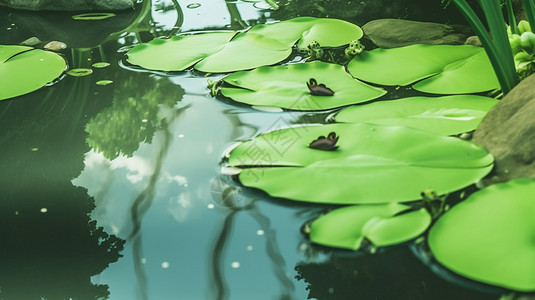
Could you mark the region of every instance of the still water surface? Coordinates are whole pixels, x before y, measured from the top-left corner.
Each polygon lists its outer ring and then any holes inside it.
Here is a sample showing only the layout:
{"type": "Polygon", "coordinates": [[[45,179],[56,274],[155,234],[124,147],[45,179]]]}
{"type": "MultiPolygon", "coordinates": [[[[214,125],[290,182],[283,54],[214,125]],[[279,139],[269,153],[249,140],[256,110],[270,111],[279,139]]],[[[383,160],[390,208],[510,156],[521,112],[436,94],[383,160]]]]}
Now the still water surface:
{"type": "MultiPolygon", "coordinates": [[[[248,25],[277,20],[264,3],[212,1],[191,2],[155,1],[138,7],[135,14],[120,14],[103,25],[73,23],[69,15],[46,13],[39,14],[0,9],[0,44],[16,44],[32,36],[66,42],[69,47],[63,53],[71,68],[84,67],[93,69],[93,74],[85,77],[65,77],[55,84],[27,95],[0,102],[0,165],[1,169],[0,236],[0,299],[206,299],[494,299],[498,297],[454,285],[435,275],[412,254],[408,246],[397,247],[374,255],[358,255],[336,252],[310,245],[300,232],[301,225],[327,208],[291,203],[242,188],[219,171],[223,151],[238,141],[249,139],[261,132],[308,120],[323,120],[304,113],[267,113],[212,98],[206,80],[218,80],[220,76],[183,72],[175,74],[150,73],[125,65],[123,49],[155,37],[190,31],[227,28],[241,29],[248,25]],[[92,62],[109,61],[107,68],[92,68],[92,62]],[[97,85],[99,80],[112,80],[110,85],[97,85]]],[[[359,24],[370,15],[352,20],[359,24]]]]}

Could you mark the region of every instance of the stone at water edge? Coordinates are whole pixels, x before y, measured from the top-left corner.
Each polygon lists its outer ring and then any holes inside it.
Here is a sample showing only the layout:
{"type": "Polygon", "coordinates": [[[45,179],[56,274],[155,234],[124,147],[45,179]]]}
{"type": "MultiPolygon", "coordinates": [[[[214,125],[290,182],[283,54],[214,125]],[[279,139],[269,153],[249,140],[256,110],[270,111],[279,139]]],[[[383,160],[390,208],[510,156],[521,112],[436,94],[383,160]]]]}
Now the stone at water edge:
{"type": "Polygon", "coordinates": [[[107,11],[123,10],[128,9],[133,9],[134,5],[134,0],[0,0],[0,6],[4,6],[12,8],[37,11],[47,10],[60,11],[84,11],[88,10],[107,11]]]}
{"type": "Polygon", "coordinates": [[[393,48],[417,44],[422,44],[441,45],[445,44],[454,45],[463,45],[468,35],[465,29],[461,27],[429,22],[425,22],[397,19],[378,19],[369,22],[362,26],[365,36],[369,38],[376,46],[383,48],[393,48]]]}
{"type": "Polygon", "coordinates": [[[495,165],[494,172],[487,178],[483,180],[484,185],[489,185],[498,182],[502,182],[517,178],[524,177],[535,178],[535,73],[524,80],[511,91],[495,106],[488,112],[475,132],[472,141],[481,145],[495,157],[495,165]]]}

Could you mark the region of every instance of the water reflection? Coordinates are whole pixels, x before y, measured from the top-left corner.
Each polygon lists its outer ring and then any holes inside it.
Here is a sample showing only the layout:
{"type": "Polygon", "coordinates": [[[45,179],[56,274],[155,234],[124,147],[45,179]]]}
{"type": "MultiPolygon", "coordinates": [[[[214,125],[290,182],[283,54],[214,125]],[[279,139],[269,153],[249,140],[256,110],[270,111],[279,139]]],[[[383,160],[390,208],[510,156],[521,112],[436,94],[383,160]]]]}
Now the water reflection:
{"type": "Polygon", "coordinates": [[[380,300],[403,299],[442,299],[446,300],[453,299],[475,300],[480,299],[494,299],[500,295],[486,294],[446,282],[436,275],[426,266],[421,263],[413,254],[407,245],[387,248],[383,253],[358,255],[343,251],[337,253],[330,252],[328,259],[318,262],[302,262],[296,265],[297,279],[305,281],[308,285],[309,294],[307,299],[376,299],[380,300]]]}
{"type": "Polygon", "coordinates": [[[101,91],[100,99],[92,96],[96,90],[89,78],[67,78],[54,86],[37,92],[0,103],[0,125],[4,129],[0,135],[0,188],[2,192],[0,206],[0,297],[4,299],[39,299],[43,297],[50,299],[94,299],[109,296],[108,286],[91,283],[91,277],[100,273],[111,263],[119,259],[124,241],[107,233],[88,217],[94,206],[94,199],[88,196],[85,190],[71,185],[70,180],[81,172],[83,165],[83,153],[88,151],[84,135],[85,116],[93,116],[107,98],[107,92],[101,91]]]}

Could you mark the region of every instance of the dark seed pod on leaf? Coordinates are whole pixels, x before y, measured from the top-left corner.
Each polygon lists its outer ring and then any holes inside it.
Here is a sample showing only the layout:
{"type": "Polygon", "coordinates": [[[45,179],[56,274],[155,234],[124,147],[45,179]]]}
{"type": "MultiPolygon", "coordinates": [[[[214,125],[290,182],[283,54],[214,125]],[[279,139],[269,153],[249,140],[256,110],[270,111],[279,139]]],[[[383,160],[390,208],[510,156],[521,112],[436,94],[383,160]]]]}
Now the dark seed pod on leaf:
{"type": "Polygon", "coordinates": [[[323,84],[318,84],[316,80],[314,78],[310,78],[308,82],[307,81],[307,86],[309,89],[311,95],[322,96],[332,96],[334,95],[334,91],[327,87],[323,84]]]}
{"type": "Polygon", "coordinates": [[[323,136],[317,137],[319,138],[313,141],[309,144],[309,147],[315,149],[329,151],[333,151],[337,149],[339,147],[336,144],[339,138],[339,136],[337,136],[335,132],[331,132],[327,137],[323,136]]]}

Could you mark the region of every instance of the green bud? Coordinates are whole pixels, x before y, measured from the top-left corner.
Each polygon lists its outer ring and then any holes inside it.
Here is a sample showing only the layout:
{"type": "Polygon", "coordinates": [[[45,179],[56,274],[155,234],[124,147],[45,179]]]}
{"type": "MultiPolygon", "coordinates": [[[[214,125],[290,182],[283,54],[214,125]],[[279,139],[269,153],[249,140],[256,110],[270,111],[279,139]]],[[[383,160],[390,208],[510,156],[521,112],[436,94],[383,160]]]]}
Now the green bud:
{"type": "Polygon", "coordinates": [[[520,44],[522,48],[523,49],[529,53],[533,52],[535,49],[535,34],[531,32],[523,32],[521,36],[521,42],[520,44]]]}
{"type": "Polygon", "coordinates": [[[521,20],[518,24],[518,28],[521,34],[525,32],[532,32],[530,26],[529,22],[525,20],[521,20]]]}
{"type": "Polygon", "coordinates": [[[530,55],[527,53],[523,51],[522,51],[514,55],[514,60],[517,62],[527,61],[530,60],[530,55]]]}
{"type": "Polygon", "coordinates": [[[520,35],[514,34],[509,37],[509,41],[513,54],[517,53],[521,51],[522,51],[521,43],[521,39],[520,35]]]}

